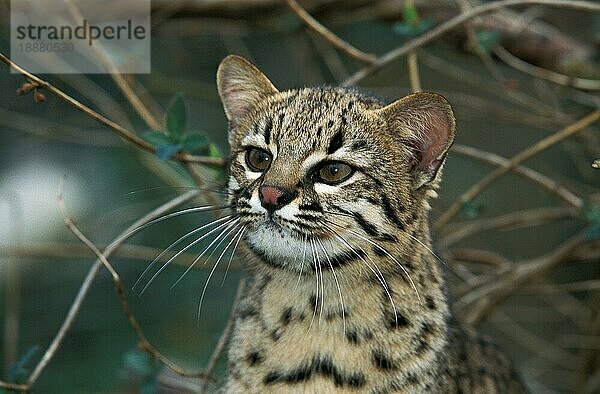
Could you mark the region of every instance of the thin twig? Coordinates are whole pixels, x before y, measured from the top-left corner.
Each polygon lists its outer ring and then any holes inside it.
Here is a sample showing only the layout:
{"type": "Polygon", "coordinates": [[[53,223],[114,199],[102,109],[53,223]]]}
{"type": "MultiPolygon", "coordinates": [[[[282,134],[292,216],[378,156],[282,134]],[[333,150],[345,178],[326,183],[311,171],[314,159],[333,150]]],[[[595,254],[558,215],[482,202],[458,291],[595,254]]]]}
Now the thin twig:
{"type": "MultiPolygon", "coordinates": [[[[72,258],[89,257],[93,255],[88,248],[83,245],[76,243],[30,243],[23,245],[17,245],[0,248],[0,257],[19,258],[31,258],[47,259],[48,257],[59,258],[72,258]]],[[[164,249],[132,244],[123,244],[113,254],[114,257],[137,260],[144,263],[152,260],[162,252],[164,252],[157,261],[164,262],[168,261],[177,252],[165,252],[164,249]]],[[[184,253],[171,263],[176,265],[187,266],[194,261],[197,255],[192,253],[184,253]]],[[[210,265],[197,264],[192,268],[201,270],[210,268],[210,265]]],[[[235,270],[241,267],[234,261],[229,268],[235,270]]],[[[100,248],[104,250],[105,246],[98,246],[100,248]]],[[[223,269],[218,266],[217,270],[223,269]]],[[[209,259],[209,263],[213,260],[209,259]]]]}
{"type": "Polygon", "coordinates": [[[563,219],[581,217],[576,209],[571,208],[555,207],[553,208],[537,208],[529,210],[522,210],[505,214],[490,218],[462,222],[448,227],[443,236],[439,240],[440,243],[447,247],[456,243],[465,238],[474,234],[480,234],[485,231],[498,230],[523,226],[532,227],[538,224],[563,219]]]}
{"type": "MultiPolygon", "coordinates": [[[[78,110],[95,120],[115,131],[118,135],[142,149],[152,153],[156,153],[156,147],[141,138],[134,133],[93,110],[65,93],[48,82],[43,80],[17,65],[4,54],[0,53],[0,60],[25,77],[39,88],[44,89],[52,93],[78,110]]],[[[216,166],[224,166],[224,160],[210,157],[192,155],[183,152],[179,152],[171,158],[177,161],[186,162],[201,163],[216,166]]]]}
{"type": "Polygon", "coordinates": [[[438,232],[462,210],[465,204],[471,201],[495,181],[505,174],[519,165],[524,161],[584,129],[595,122],[600,118],[600,110],[596,110],[586,116],[566,127],[532,145],[511,158],[509,162],[493,171],[465,192],[438,218],[433,227],[438,232]]]}
{"type": "MultiPolygon", "coordinates": [[[[513,172],[529,180],[542,187],[568,204],[578,209],[582,209],[584,205],[583,199],[568,189],[551,178],[528,167],[519,165],[511,169],[513,172]]],[[[509,165],[510,160],[491,152],[484,151],[480,149],[460,144],[454,144],[450,151],[497,166],[504,166],[509,165]]]]}
{"type": "Polygon", "coordinates": [[[303,8],[294,0],[286,0],[289,7],[309,28],[318,34],[328,42],[345,53],[349,56],[368,64],[373,64],[376,60],[376,56],[372,54],[366,53],[356,48],[336,35],[316,20],[303,8]]]}
{"type": "Polygon", "coordinates": [[[508,65],[520,71],[536,78],[547,80],[559,85],[573,87],[578,89],[591,90],[600,90],[600,80],[587,79],[569,76],[552,71],[529,63],[515,56],[501,46],[496,46],[492,48],[494,53],[501,60],[508,65]]]}
{"type": "MultiPolygon", "coordinates": [[[[416,49],[408,52],[407,60],[407,64],[409,80],[411,91],[411,93],[417,93],[422,91],[422,87],[419,74],[418,57],[417,57],[416,49]]],[[[415,5],[413,0],[406,0],[405,7],[410,7],[414,9],[415,5]]]]}
{"type": "MultiPolygon", "coordinates": [[[[93,47],[93,48],[99,57],[104,69],[110,76],[133,107],[151,129],[158,130],[162,129],[160,122],[156,119],[144,104],[136,93],[125,79],[122,74],[117,68],[101,42],[97,41],[93,47]]],[[[79,25],[85,20],[85,19],[78,7],[74,4],[72,0],[68,0],[67,5],[69,12],[79,25]]]]}
{"type": "Polygon", "coordinates": [[[63,196],[60,194],[58,198],[58,204],[63,215],[65,224],[74,235],[95,254],[107,271],[110,273],[124,313],[130,325],[138,338],[138,347],[149,354],[179,375],[189,377],[201,377],[208,380],[215,380],[203,371],[197,372],[191,372],[184,369],[173,362],[156,349],[146,338],[142,330],[132,312],[125,294],[125,290],[119,275],[103,253],[83,234],[77,226],[74,220],[69,214],[66,208],[63,196]]]}
{"type": "MultiPolygon", "coordinates": [[[[223,353],[231,335],[236,315],[237,307],[245,290],[246,282],[246,278],[242,277],[238,285],[236,294],[225,328],[224,328],[205,371],[208,376],[212,375],[215,368],[223,353]]],[[[208,380],[203,380],[199,390],[199,394],[204,394],[208,387],[208,380]]]]}
{"type": "Polygon", "coordinates": [[[435,28],[410,41],[405,44],[382,55],[372,64],[364,67],[342,83],[346,86],[353,85],[357,83],[386,65],[411,51],[428,43],[439,36],[468,21],[480,15],[487,13],[506,7],[536,4],[569,8],[592,11],[600,11],[600,4],[587,1],[559,0],[502,0],[474,7],[439,25],[435,28]]]}
{"type": "MultiPolygon", "coordinates": [[[[25,386],[27,391],[33,387],[39,377],[63,342],[64,338],[72,325],[81,308],[81,306],[102,264],[101,260],[96,260],[86,276],[68,312],[66,317],[54,338],[39,362],[29,377],[25,386]]],[[[157,208],[135,222],[116,238],[103,252],[104,257],[110,256],[131,234],[133,230],[178,206],[194,198],[198,195],[198,191],[193,190],[177,197],[157,208]]]]}
{"type": "Polygon", "coordinates": [[[570,257],[579,247],[587,241],[583,235],[579,234],[566,241],[549,254],[529,260],[515,263],[515,269],[503,275],[494,277],[489,281],[471,290],[455,302],[455,306],[465,321],[471,324],[477,324],[490,314],[493,308],[518,291],[533,280],[541,277],[547,272],[570,257]]]}

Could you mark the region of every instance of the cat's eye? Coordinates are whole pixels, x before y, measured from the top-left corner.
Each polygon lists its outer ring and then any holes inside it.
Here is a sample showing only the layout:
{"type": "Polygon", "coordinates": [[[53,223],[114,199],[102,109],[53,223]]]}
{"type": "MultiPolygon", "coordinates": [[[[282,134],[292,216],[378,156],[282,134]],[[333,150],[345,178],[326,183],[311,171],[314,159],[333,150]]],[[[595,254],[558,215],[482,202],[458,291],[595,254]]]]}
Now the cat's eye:
{"type": "Polygon", "coordinates": [[[351,176],[353,172],[353,168],[345,163],[337,162],[325,162],[319,169],[317,173],[319,180],[325,183],[330,184],[336,184],[341,182],[347,179],[351,176]]]}
{"type": "Polygon", "coordinates": [[[269,168],[272,160],[272,157],[270,153],[262,149],[258,148],[251,148],[246,151],[246,163],[251,170],[257,172],[263,172],[269,168]]]}

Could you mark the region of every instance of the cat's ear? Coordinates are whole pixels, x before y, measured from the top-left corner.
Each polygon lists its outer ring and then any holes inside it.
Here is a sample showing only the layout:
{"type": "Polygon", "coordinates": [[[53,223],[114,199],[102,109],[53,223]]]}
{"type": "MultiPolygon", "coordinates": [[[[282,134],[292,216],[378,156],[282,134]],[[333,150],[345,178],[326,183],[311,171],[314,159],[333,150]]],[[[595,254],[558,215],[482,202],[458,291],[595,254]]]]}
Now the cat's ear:
{"type": "Polygon", "coordinates": [[[414,187],[419,188],[434,181],[438,172],[455,137],[455,119],[451,104],[442,96],[435,93],[415,93],[400,99],[378,110],[402,140],[410,149],[412,156],[410,169],[414,176],[414,187]]]}
{"type": "Polygon", "coordinates": [[[238,122],[261,100],[278,92],[278,91],[266,76],[255,66],[244,58],[234,55],[229,55],[220,63],[217,73],[217,82],[219,94],[221,98],[227,118],[234,125],[238,122]]]}

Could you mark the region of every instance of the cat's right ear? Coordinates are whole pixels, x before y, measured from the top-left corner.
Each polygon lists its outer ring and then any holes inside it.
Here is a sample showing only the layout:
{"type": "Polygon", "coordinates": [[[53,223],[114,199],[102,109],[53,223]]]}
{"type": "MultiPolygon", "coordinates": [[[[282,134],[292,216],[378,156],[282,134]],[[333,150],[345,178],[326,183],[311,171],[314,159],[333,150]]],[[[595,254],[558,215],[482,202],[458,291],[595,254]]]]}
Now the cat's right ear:
{"type": "Polygon", "coordinates": [[[268,78],[255,66],[244,58],[234,55],[229,55],[220,63],[217,73],[217,82],[219,94],[221,98],[226,116],[230,123],[235,126],[258,102],[278,92],[278,91],[268,78]]]}

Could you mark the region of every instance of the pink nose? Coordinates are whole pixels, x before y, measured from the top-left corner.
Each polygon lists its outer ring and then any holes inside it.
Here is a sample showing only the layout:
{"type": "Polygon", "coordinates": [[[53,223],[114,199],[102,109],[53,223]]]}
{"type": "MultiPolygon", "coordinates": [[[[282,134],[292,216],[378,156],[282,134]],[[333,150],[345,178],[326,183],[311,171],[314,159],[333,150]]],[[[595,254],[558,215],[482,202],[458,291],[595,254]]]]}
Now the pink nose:
{"type": "Polygon", "coordinates": [[[261,186],[260,191],[261,196],[261,201],[265,204],[273,205],[277,205],[279,198],[284,194],[282,190],[278,188],[270,186],[261,186]]]}
{"type": "Polygon", "coordinates": [[[290,202],[296,197],[297,193],[286,190],[288,189],[272,186],[264,185],[259,188],[259,197],[262,206],[270,212],[272,212],[284,206],[290,202]]]}

